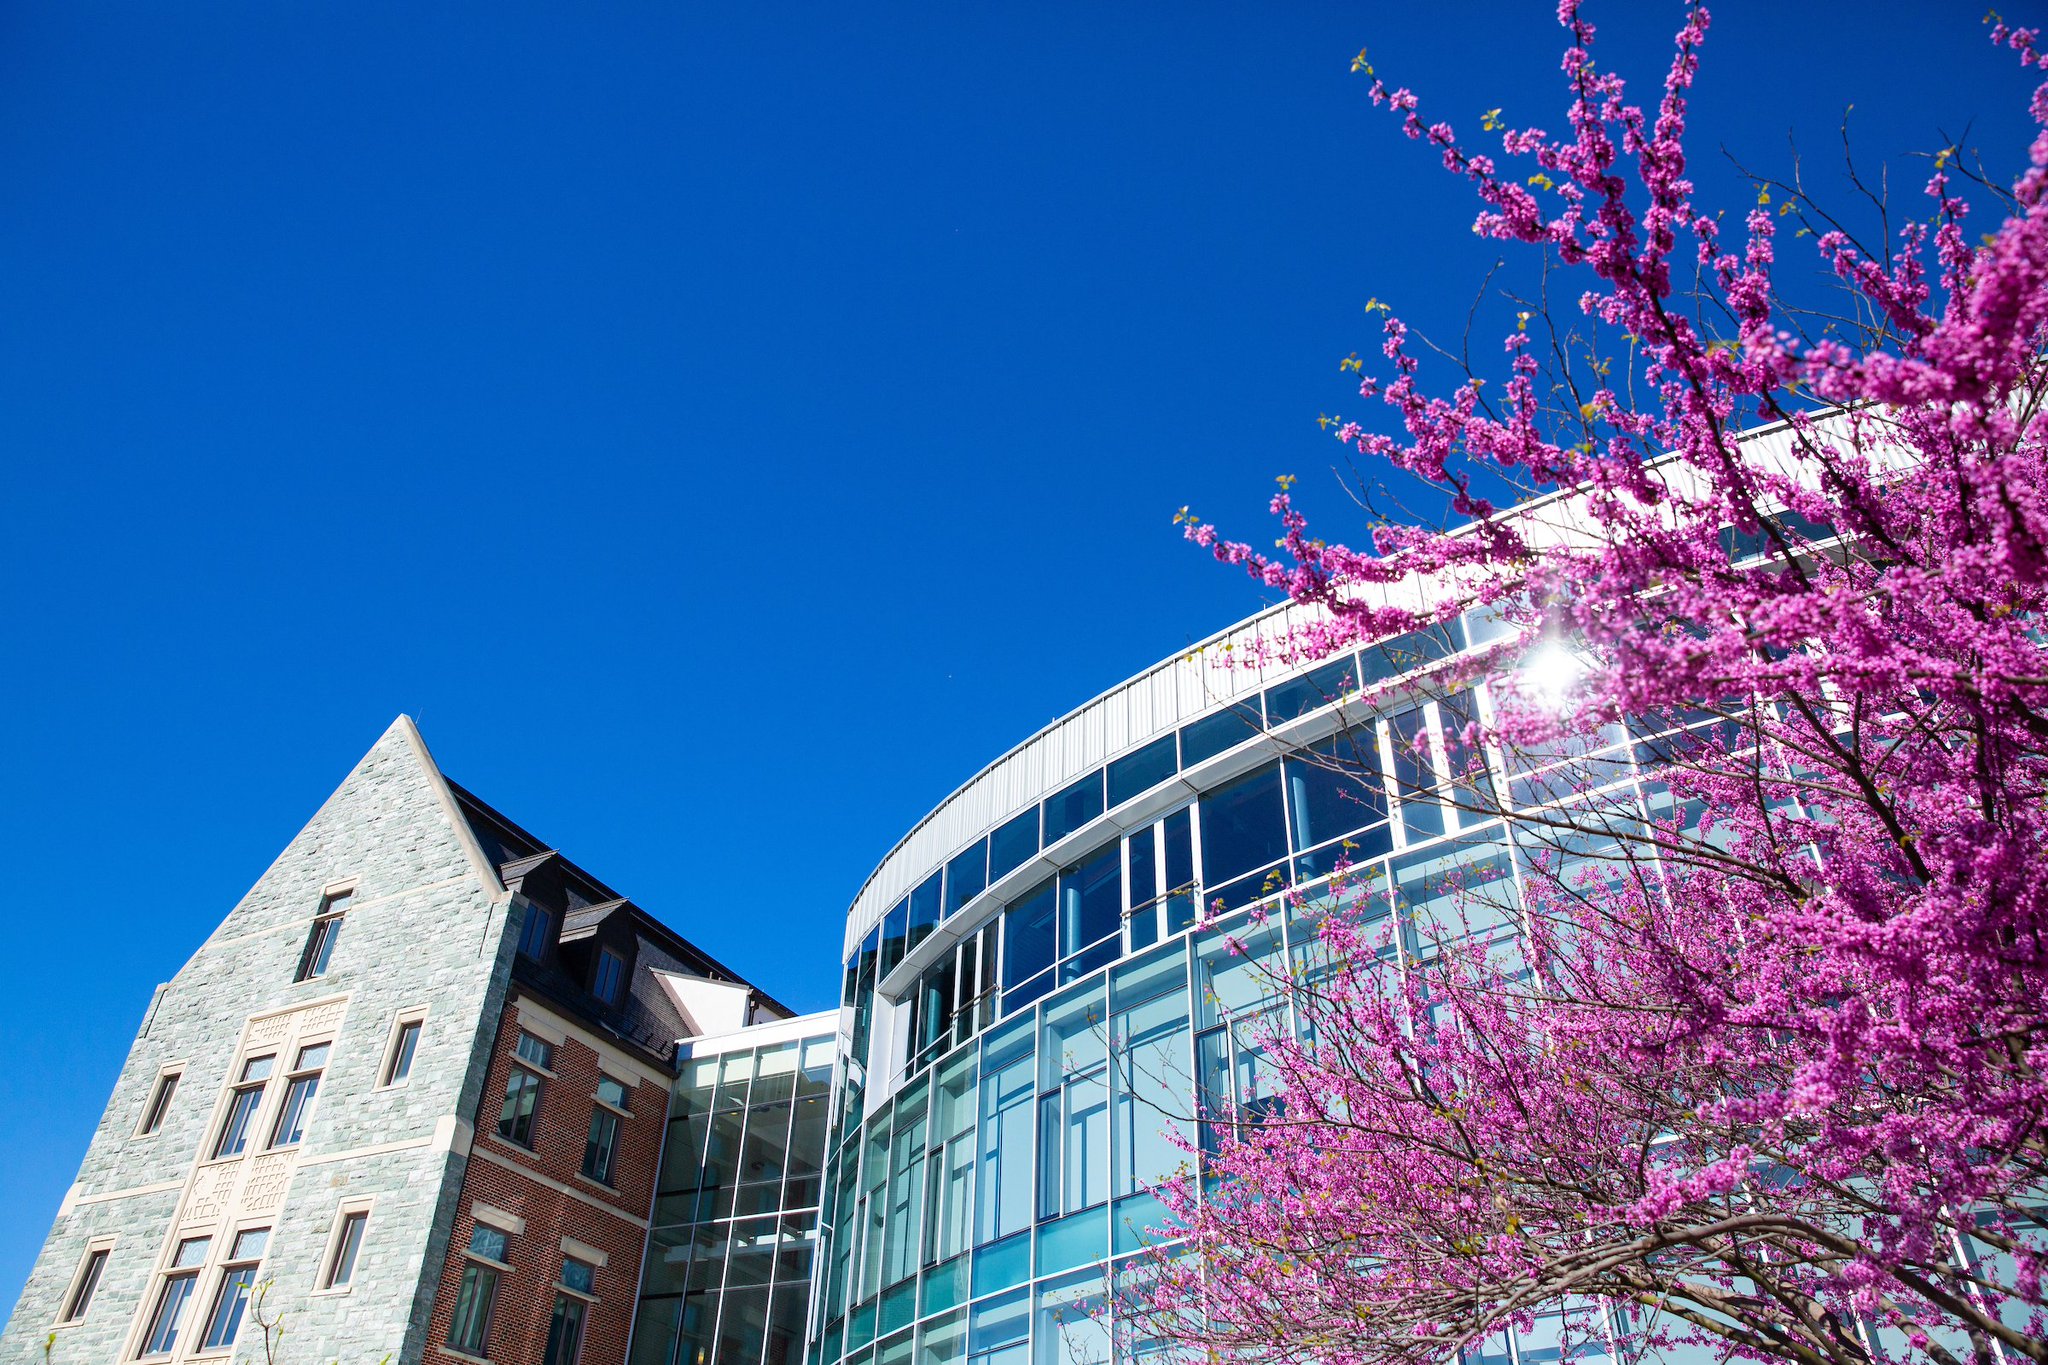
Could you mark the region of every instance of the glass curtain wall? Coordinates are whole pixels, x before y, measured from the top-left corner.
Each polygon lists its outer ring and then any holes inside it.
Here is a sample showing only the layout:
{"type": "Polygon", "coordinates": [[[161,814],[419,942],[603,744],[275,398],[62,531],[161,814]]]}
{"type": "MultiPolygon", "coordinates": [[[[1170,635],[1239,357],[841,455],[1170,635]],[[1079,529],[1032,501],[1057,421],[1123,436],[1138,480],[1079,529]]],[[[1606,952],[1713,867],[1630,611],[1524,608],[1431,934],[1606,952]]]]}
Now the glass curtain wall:
{"type": "MultiPolygon", "coordinates": [[[[1512,944],[1521,932],[1521,876],[1530,863],[1601,868],[1612,845],[1535,849],[1485,810],[1498,790],[1525,804],[1588,800],[1586,784],[1545,783],[1558,764],[1610,766],[1609,798],[1653,816],[1670,800],[1637,770],[1638,748],[1654,763],[1655,747],[1619,729],[1585,737],[1567,754],[1490,759],[1476,781],[1464,773],[1460,738],[1487,705],[1484,689],[1344,714],[1339,732],[1232,775],[1155,819],[1119,829],[1007,904],[923,977],[906,1001],[913,1032],[905,1067],[867,1084],[887,1097],[870,1112],[858,1091],[847,1094],[828,1167],[836,1195],[827,1209],[812,1357],[820,1365],[895,1365],[899,1362],[1089,1362],[1142,1353],[1102,1311],[1107,1284],[1147,1242],[1169,1234],[1152,1188],[1208,1149],[1198,1115],[1258,1113],[1276,1098],[1261,1040],[1295,1027],[1280,974],[1316,971],[1320,886],[1345,862],[1366,916],[1388,923],[1385,952],[1397,961],[1426,960],[1448,938],[1512,944]],[[1245,910],[1294,887],[1306,902],[1255,924],[1245,910]]],[[[1550,1321],[1479,1351],[1501,1365],[1535,1365],[1555,1357],[1550,1321]]],[[[1460,646],[1450,633],[1405,647],[1394,673],[1460,646]]],[[[1100,810],[1085,782],[1060,795],[1062,824],[1100,810]]],[[[895,1007],[853,999],[856,1047],[895,1007]]],[[[1339,675],[1290,700],[1305,715],[1343,687],[1339,675]]],[[[881,979],[855,956],[848,984],[881,979]]],[[[999,874],[974,864],[975,894],[999,874]]],[[[1243,717],[1224,712],[1240,743],[1249,737],[1243,717]]],[[[1110,805],[1122,799],[1111,764],[1110,805]]]]}
{"type": "Polygon", "coordinates": [[[629,1359],[633,1365],[800,1365],[820,1210],[834,1042],[830,1035],[754,1046],[686,1061],[671,1098],[654,1211],[629,1359]]]}

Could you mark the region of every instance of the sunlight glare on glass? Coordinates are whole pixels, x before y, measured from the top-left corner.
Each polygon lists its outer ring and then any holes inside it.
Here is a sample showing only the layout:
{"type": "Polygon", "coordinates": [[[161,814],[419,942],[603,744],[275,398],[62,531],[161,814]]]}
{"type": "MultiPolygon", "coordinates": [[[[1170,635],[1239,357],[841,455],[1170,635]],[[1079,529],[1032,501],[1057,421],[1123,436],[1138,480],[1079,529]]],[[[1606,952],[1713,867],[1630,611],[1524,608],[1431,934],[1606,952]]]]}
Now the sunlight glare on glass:
{"type": "Polygon", "coordinates": [[[1585,670],[1584,662],[1576,654],[1553,641],[1545,641],[1525,657],[1518,675],[1519,690],[1526,699],[1548,711],[1559,712],[1568,708],[1585,670]]]}

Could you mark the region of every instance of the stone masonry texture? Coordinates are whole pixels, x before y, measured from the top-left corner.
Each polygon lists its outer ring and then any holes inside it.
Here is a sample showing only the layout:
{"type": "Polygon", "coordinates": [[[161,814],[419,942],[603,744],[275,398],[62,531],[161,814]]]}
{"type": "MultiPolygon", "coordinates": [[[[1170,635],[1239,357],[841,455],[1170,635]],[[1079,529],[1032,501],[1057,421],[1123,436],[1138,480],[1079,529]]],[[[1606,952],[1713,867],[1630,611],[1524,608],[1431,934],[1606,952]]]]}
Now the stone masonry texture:
{"type": "MultiPolygon", "coordinates": [[[[476,1114],[511,965],[506,895],[481,860],[411,722],[401,716],[150,1005],[76,1179],[0,1340],[0,1365],[37,1360],[54,1330],[53,1365],[108,1365],[132,1357],[170,1250],[179,1238],[211,1234],[215,1249],[172,1360],[196,1350],[226,1244],[240,1228],[271,1229],[259,1281],[270,1281],[264,1312],[285,1322],[283,1362],[354,1365],[424,1360],[431,1316],[461,1205],[469,1120],[476,1114]],[[208,1161],[240,1056],[298,1046],[309,1036],[333,1040],[310,1125],[297,1149],[263,1152],[284,1085],[272,1079],[248,1154],[225,1162],[208,1161]],[[341,1200],[369,1200],[371,1214],[354,1283],[346,1292],[316,1292],[341,1200]],[[293,981],[323,891],[352,882],[352,895],[326,976],[293,981]],[[91,1239],[114,1237],[104,1278],[82,1322],[57,1326],[64,1298],[91,1239]],[[396,1015],[424,1009],[426,1019],[409,1080],[397,1087],[377,1085],[396,1015]],[[175,1064],[183,1073],[160,1131],[134,1136],[160,1071],[175,1064]]],[[[262,1359],[259,1331],[247,1322],[233,1360],[262,1359]]]]}

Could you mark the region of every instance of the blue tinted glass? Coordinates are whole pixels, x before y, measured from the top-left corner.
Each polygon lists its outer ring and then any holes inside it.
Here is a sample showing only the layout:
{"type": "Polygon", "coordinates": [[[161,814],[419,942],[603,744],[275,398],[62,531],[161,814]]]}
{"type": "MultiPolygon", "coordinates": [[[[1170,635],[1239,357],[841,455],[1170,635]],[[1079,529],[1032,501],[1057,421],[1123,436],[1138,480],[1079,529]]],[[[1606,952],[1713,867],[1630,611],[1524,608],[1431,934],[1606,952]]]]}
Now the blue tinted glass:
{"type": "Polygon", "coordinates": [[[1173,776],[1176,771],[1176,750],[1175,735],[1168,734],[1110,763],[1107,768],[1108,805],[1114,808],[1173,776]]]}
{"type": "Polygon", "coordinates": [[[1357,678],[1353,660],[1348,656],[1320,666],[1303,676],[1277,685],[1267,690],[1264,697],[1266,716],[1269,724],[1276,725],[1309,713],[1346,696],[1357,688],[1357,678]]]}
{"type": "Polygon", "coordinates": [[[1300,854],[1294,860],[1296,882],[1305,882],[1334,873],[1340,861],[1356,869],[1390,851],[1392,846],[1391,825],[1383,822],[1363,830],[1353,831],[1314,850],[1300,854]]]}
{"type": "Polygon", "coordinates": [[[1379,780],[1375,738],[1371,730],[1341,733],[1310,747],[1306,755],[1289,757],[1284,763],[1295,850],[1305,850],[1386,819],[1386,806],[1379,780]]]}
{"type": "Polygon", "coordinates": [[[907,897],[890,911],[883,924],[879,970],[883,977],[902,960],[906,949],[907,921],[909,902],[907,897]]]}
{"type": "Polygon", "coordinates": [[[1189,812],[1185,807],[1170,813],[1163,823],[1163,835],[1165,870],[1165,890],[1173,898],[1168,902],[1166,932],[1170,935],[1188,926],[1195,919],[1196,900],[1191,886],[1194,880],[1192,836],[1192,825],[1189,812]]]}
{"type": "Polygon", "coordinates": [[[1361,651],[1359,658],[1367,685],[1404,674],[1429,662],[1447,657],[1462,648],[1463,629],[1461,620],[1455,618],[1451,621],[1394,637],[1361,651]]]}
{"type": "Polygon", "coordinates": [[[1268,764],[1200,798],[1200,818],[1204,886],[1213,888],[1268,865],[1287,855],[1281,778],[1279,764],[1268,764]]]}
{"type": "Polygon", "coordinates": [[[989,842],[989,879],[993,881],[1020,866],[1036,854],[1039,848],[1039,811],[1035,806],[998,827],[991,835],[989,842]]]}
{"type": "Polygon", "coordinates": [[[1466,635],[1471,644],[1476,647],[1504,638],[1514,633],[1517,628],[1506,616],[1511,603],[1504,602],[1475,607],[1465,612],[1461,620],[1466,635]]]}
{"type": "Polygon", "coordinates": [[[1154,827],[1148,824],[1131,834],[1126,841],[1128,853],[1129,904],[1134,908],[1148,904],[1158,896],[1154,827]]]}
{"type": "MultiPolygon", "coordinates": [[[[1056,952],[1054,883],[1049,880],[1006,909],[1003,919],[1003,987],[1007,993],[1053,964],[1056,952]]],[[[1005,1008],[1010,1008],[1006,995],[1005,1008]]]]}
{"type": "Polygon", "coordinates": [[[1401,803],[1402,823],[1412,839],[1431,837],[1444,832],[1443,812],[1435,793],[1437,778],[1433,747],[1424,710],[1418,707],[1394,716],[1388,725],[1392,756],[1392,786],[1401,803]]]}
{"type": "Polygon", "coordinates": [[[1182,768],[1187,768],[1247,741],[1261,732],[1260,711],[1255,703],[1240,703],[1185,726],[1179,732],[1182,768]]]}
{"type": "Polygon", "coordinates": [[[930,927],[936,924],[939,917],[941,890],[941,873],[935,872],[909,896],[909,933],[908,946],[914,948],[930,931],[930,927]]]}
{"type": "Polygon", "coordinates": [[[1121,921],[1121,849],[1113,844],[1077,868],[1062,874],[1058,879],[1059,915],[1059,949],[1062,957],[1069,957],[1117,934],[1121,921]]]}
{"type": "Polygon", "coordinates": [[[945,893],[944,914],[950,917],[987,886],[988,843],[982,840],[947,863],[945,874],[945,893]]]}
{"type": "Polygon", "coordinates": [[[1103,813],[1103,773],[1097,770],[1044,801],[1044,844],[1049,846],[1103,813]]]}

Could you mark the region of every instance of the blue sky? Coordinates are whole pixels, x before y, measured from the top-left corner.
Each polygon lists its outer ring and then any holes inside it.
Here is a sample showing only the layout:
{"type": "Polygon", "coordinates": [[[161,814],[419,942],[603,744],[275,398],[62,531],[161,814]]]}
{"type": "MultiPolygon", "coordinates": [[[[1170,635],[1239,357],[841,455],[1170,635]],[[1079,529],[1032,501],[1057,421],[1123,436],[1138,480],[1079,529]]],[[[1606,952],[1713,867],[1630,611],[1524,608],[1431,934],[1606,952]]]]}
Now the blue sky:
{"type": "MultiPolygon", "coordinates": [[[[1365,101],[1355,50],[1465,127],[1484,109],[1561,125],[1549,4],[702,5],[630,3],[112,5],[26,0],[0,8],[0,597],[10,735],[0,807],[15,855],[12,931],[0,964],[0,1240],[0,1299],[12,1301],[85,1147],[144,1005],[398,711],[413,712],[447,772],[799,1008],[829,1003],[845,904],[896,837],[985,761],[1095,692],[1261,605],[1259,593],[1184,547],[1169,519],[1185,503],[1258,540],[1273,475],[1292,471],[1336,533],[1348,529],[1315,415],[1348,407],[1336,360],[1377,341],[1362,304],[1375,295],[1450,338],[1492,253],[1469,236],[1470,204],[1365,101]]],[[[2002,173],[2024,155],[2024,77],[1986,46],[1976,12],[1951,4],[1770,3],[1719,5],[1695,111],[1698,153],[1723,144],[1759,168],[1787,168],[1786,132],[1830,168],[1843,107],[1855,103],[1857,148],[1915,205],[1923,152],[1965,129],[2002,173]]],[[[1598,5],[1607,44],[1653,93],[1676,5],[1598,5]]],[[[1711,155],[1698,176],[1738,212],[1752,197],[1711,155]]]]}

